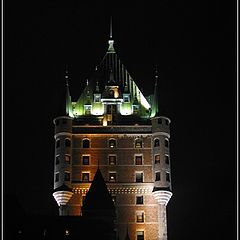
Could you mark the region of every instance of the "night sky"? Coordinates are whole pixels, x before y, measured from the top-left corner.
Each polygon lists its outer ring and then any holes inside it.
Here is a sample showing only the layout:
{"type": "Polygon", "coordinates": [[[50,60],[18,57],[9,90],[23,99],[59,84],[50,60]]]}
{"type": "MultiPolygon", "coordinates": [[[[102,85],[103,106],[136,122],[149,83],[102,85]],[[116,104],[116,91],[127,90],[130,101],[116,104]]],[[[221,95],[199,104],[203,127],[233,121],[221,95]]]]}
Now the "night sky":
{"type": "Polygon", "coordinates": [[[159,71],[159,97],[160,113],[171,118],[171,160],[173,196],[168,205],[168,230],[169,240],[216,239],[220,240],[235,239],[236,231],[236,76],[236,14],[235,1],[229,1],[227,6],[216,0],[210,1],[163,0],[157,1],[71,1],[19,1],[9,0],[4,3],[4,152],[4,194],[15,197],[27,215],[53,215],[57,213],[57,207],[53,196],[54,130],[53,121],[63,100],[64,76],[65,66],[68,65],[70,89],[73,101],[77,99],[86,83],[86,80],[107,51],[109,34],[109,18],[113,15],[113,37],[118,55],[140,88],[147,95],[153,92],[155,64],[159,71]]]}

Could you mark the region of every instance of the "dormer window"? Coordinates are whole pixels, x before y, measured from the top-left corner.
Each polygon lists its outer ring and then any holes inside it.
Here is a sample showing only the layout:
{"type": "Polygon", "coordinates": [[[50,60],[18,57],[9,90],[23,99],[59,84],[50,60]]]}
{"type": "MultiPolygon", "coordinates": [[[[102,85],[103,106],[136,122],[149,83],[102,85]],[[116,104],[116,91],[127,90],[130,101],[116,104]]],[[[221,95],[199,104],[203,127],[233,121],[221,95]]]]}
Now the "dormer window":
{"type": "Polygon", "coordinates": [[[94,100],[95,103],[99,103],[100,101],[100,96],[99,95],[95,95],[94,100]]]}
{"type": "Polygon", "coordinates": [[[91,115],[92,106],[90,105],[84,105],[84,111],[85,115],[91,115]]]}
{"type": "Polygon", "coordinates": [[[123,100],[125,103],[131,102],[129,100],[129,96],[125,96],[124,95],[123,100]]]}
{"type": "Polygon", "coordinates": [[[133,105],[133,114],[138,114],[139,110],[139,105],[133,105]]]}
{"type": "Polygon", "coordinates": [[[116,148],[116,140],[114,139],[110,139],[109,142],[109,147],[112,148],[116,148]]]}
{"type": "Polygon", "coordinates": [[[135,148],[142,148],[142,140],[140,139],[136,139],[135,142],[135,148]]]}

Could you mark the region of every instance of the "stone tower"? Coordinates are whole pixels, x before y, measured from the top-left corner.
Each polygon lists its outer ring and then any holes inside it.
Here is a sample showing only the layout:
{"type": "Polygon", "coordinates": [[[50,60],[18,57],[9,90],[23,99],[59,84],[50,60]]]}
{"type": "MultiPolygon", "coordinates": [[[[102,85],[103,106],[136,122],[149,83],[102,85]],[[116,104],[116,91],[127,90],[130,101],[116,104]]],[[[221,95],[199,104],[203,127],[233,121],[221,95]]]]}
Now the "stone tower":
{"type": "Polygon", "coordinates": [[[98,167],[100,170],[116,208],[116,235],[119,240],[129,239],[134,240],[167,240],[167,227],[166,206],[172,195],[171,188],[170,157],[169,145],[170,133],[170,120],[166,117],[159,115],[157,87],[158,75],[156,71],[154,94],[145,97],[127,70],[118,57],[114,48],[114,41],[110,33],[109,45],[106,55],[87,82],[85,88],[76,101],[71,100],[68,82],[66,87],[65,113],[54,119],[55,131],[55,157],[54,180],[54,191],[53,195],[59,205],[60,215],[82,215],[81,209],[98,167]]]}

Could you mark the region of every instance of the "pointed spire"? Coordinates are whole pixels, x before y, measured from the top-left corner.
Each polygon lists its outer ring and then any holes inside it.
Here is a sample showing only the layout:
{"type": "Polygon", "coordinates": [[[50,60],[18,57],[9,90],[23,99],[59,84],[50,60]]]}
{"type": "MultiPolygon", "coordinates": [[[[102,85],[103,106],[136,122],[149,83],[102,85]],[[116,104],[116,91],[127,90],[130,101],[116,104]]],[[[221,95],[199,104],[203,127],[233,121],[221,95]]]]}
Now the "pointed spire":
{"type": "Polygon", "coordinates": [[[112,15],[110,18],[110,38],[111,40],[113,36],[112,35],[112,15]]]}
{"type": "Polygon", "coordinates": [[[70,92],[69,88],[69,84],[68,80],[69,78],[67,66],[66,65],[65,74],[66,94],[66,115],[68,116],[72,116],[72,105],[70,92]]]}
{"type": "Polygon", "coordinates": [[[158,99],[158,76],[159,78],[158,74],[158,70],[156,65],[155,72],[155,81],[154,92],[152,104],[152,108],[151,117],[153,117],[157,116],[159,112],[158,99]]]}
{"type": "Polygon", "coordinates": [[[113,46],[114,43],[112,31],[112,17],[111,15],[110,22],[110,33],[109,38],[110,36],[108,43],[109,43],[108,52],[113,53],[115,53],[115,50],[113,46]]]}

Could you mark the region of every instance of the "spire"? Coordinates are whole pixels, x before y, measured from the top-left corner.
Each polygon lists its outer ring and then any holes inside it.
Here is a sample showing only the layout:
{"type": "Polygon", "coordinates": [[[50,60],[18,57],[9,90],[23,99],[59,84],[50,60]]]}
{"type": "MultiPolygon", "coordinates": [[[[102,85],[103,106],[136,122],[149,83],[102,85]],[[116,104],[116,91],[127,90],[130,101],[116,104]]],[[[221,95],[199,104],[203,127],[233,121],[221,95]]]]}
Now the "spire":
{"type": "Polygon", "coordinates": [[[115,53],[115,50],[113,46],[114,43],[112,31],[112,17],[111,15],[110,22],[110,27],[109,42],[108,40],[109,45],[108,49],[108,53],[115,53]]]}
{"type": "Polygon", "coordinates": [[[65,72],[65,76],[66,92],[66,115],[68,116],[72,116],[72,105],[70,92],[69,88],[69,84],[68,79],[69,79],[67,66],[65,72]]]}
{"type": "Polygon", "coordinates": [[[157,116],[159,112],[158,101],[158,76],[159,78],[158,74],[158,70],[156,65],[155,74],[155,81],[154,92],[152,104],[152,108],[151,117],[153,117],[157,116]]]}

